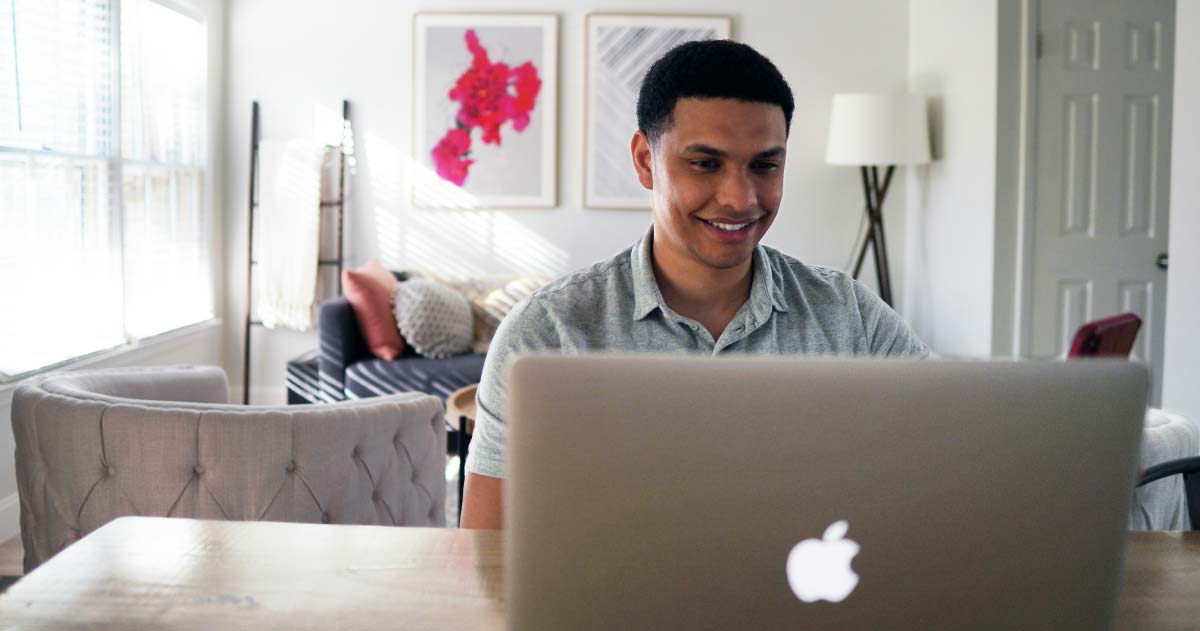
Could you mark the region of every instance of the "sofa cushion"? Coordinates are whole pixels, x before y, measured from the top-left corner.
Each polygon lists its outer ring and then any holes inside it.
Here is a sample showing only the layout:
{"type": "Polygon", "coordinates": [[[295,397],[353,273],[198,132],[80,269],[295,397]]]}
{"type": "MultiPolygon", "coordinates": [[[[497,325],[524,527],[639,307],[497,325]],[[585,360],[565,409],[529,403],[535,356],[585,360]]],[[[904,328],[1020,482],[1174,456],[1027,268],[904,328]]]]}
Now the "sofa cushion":
{"type": "Polygon", "coordinates": [[[471,307],[467,299],[453,289],[434,280],[422,278],[414,278],[397,286],[394,302],[395,319],[401,334],[410,346],[419,353],[429,358],[444,358],[470,351],[473,334],[471,307]]]}
{"type": "Polygon", "coordinates": [[[473,330],[471,350],[476,353],[486,353],[496,329],[500,321],[487,311],[484,305],[485,298],[493,291],[511,281],[511,277],[503,276],[488,277],[460,278],[431,277],[453,289],[467,299],[471,307],[473,319],[473,330]]]}
{"type": "Polygon", "coordinates": [[[376,260],[373,259],[361,267],[343,271],[342,277],[345,295],[353,309],[366,344],[374,355],[385,360],[395,359],[403,350],[404,342],[392,313],[392,297],[399,283],[395,276],[376,260]]]}
{"type": "Polygon", "coordinates": [[[547,283],[543,280],[534,278],[520,278],[510,282],[488,294],[482,301],[482,306],[498,325],[516,305],[531,295],[547,283]]]}
{"type": "Polygon", "coordinates": [[[359,397],[371,397],[403,392],[420,392],[444,398],[463,386],[480,382],[485,355],[479,354],[468,354],[439,359],[411,356],[391,361],[370,359],[357,362],[346,368],[346,387],[352,395],[359,397]]]}

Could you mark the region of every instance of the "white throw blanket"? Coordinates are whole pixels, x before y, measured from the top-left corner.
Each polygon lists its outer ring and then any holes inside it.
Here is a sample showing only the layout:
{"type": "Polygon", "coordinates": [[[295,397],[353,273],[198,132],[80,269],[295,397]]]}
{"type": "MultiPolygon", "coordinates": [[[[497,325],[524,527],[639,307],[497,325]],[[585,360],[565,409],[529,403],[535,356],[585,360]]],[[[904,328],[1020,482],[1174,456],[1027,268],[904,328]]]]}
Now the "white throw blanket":
{"type": "Polygon", "coordinates": [[[323,151],[312,139],[296,139],[288,141],[262,141],[259,146],[259,166],[262,184],[257,211],[255,257],[258,263],[255,298],[259,317],[267,328],[284,327],[302,331],[312,327],[319,250],[321,166],[323,151]]]}

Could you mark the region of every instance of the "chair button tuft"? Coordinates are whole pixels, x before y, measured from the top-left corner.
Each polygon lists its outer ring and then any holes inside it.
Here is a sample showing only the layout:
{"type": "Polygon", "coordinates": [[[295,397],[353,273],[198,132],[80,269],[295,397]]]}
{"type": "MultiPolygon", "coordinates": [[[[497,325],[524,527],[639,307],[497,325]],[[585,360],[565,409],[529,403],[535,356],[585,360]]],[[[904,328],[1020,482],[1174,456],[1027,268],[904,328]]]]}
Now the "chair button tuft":
{"type": "Polygon", "coordinates": [[[114,466],[110,465],[109,465],[105,468],[105,472],[107,476],[111,476],[115,475],[116,470],[114,466]]]}
{"type": "Polygon", "coordinates": [[[381,493],[377,490],[375,490],[372,494],[372,501],[376,502],[380,502],[382,500],[381,495],[381,493]]]}
{"type": "Polygon", "coordinates": [[[195,465],[193,470],[195,475],[200,476],[205,474],[206,470],[205,466],[201,464],[195,465]]]}
{"type": "Polygon", "coordinates": [[[360,458],[361,456],[361,449],[359,446],[355,446],[352,452],[352,457],[356,459],[360,458]]]}
{"type": "Polygon", "coordinates": [[[290,461],[286,466],[285,468],[286,472],[290,473],[294,473],[296,469],[296,466],[295,461],[290,461]]]}
{"type": "Polygon", "coordinates": [[[323,524],[327,524],[331,523],[331,517],[330,512],[326,511],[321,514],[321,521],[323,524]]]}

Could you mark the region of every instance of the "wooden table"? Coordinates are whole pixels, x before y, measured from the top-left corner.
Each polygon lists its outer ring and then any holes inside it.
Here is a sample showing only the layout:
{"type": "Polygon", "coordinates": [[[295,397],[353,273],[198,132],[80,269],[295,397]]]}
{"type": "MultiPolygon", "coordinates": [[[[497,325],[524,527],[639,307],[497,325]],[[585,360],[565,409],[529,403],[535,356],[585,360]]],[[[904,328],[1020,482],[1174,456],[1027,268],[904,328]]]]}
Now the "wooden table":
{"type": "MultiPolygon", "coordinates": [[[[0,629],[279,629],[500,630],[504,625],[500,532],[455,530],[213,521],[128,517],[111,522],[50,560],[0,596],[0,629]]],[[[1200,533],[1134,533],[1129,546],[1117,629],[1194,630],[1200,628],[1200,533]]]]}
{"type": "Polygon", "coordinates": [[[458,431],[464,431],[461,425],[462,419],[466,420],[465,431],[467,435],[473,435],[476,413],[476,396],[478,384],[470,384],[455,391],[447,398],[445,416],[446,423],[458,431]]]}

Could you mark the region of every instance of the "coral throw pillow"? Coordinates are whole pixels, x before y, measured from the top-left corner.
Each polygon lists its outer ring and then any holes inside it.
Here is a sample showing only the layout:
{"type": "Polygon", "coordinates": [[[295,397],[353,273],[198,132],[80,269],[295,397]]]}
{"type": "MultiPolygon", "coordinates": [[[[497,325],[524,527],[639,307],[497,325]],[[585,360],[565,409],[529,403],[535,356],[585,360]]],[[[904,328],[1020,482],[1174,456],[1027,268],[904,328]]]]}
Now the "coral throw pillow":
{"type": "Polygon", "coordinates": [[[375,356],[385,360],[395,359],[403,351],[405,342],[400,333],[393,315],[392,298],[399,283],[395,276],[377,260],[373,259],[358,268],[343,271],[342,280],[344,293],[353,310],[367,346],[375,356]]]}

